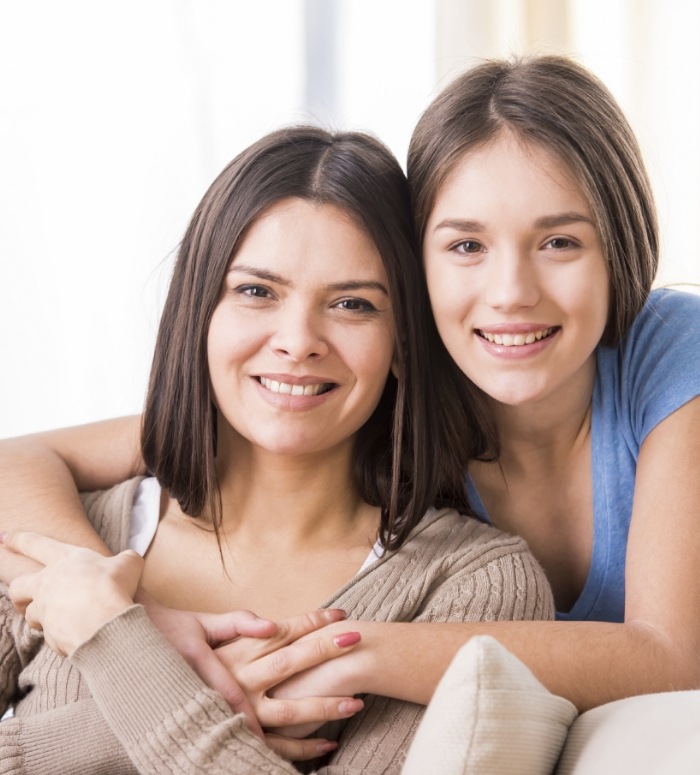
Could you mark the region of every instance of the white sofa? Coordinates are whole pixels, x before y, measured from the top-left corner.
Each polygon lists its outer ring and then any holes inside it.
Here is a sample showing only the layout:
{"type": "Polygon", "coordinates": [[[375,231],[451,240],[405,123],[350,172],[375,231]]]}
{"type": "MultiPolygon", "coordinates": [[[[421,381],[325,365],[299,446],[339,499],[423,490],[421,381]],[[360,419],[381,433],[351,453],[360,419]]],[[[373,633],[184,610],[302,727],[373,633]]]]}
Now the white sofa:
{"type": "Polygon", "coordinates": [[[460,650],[440,683],[421,723],[402,770],[403,775],[655,775],[700,775],[700,691],[668,693],[635,697],[608,704],[579,715],[572,703],[547,691],[525,666],[492,638],[478,636],[460,650]]]}

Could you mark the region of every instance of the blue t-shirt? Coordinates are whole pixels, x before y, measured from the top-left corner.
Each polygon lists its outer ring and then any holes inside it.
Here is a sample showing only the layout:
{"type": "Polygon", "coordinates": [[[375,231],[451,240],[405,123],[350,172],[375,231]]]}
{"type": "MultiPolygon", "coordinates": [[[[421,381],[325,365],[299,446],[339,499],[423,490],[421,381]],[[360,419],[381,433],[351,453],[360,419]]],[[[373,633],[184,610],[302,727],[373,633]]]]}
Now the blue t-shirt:
{"type": "MultiPolygon", "coordinates": [[[[653,292],[621,344],[614,348],[599,346],[597,350],[597,370],[592,402],[592,426],[591,430],[594,521],[593,549],[589,574],[582,593],[569,612],[556,614],[559,620],[586,620],[619,622],[624,620],[624,579],[626,548],[631,515],[638,454],[644,439],[657,424],[700,393],[700,295],[661,289],[653,292]]],[[[468,478],[467,487],[473,507],[484,521],[490,521],[483,503],[472,481],[468,478]]]]}

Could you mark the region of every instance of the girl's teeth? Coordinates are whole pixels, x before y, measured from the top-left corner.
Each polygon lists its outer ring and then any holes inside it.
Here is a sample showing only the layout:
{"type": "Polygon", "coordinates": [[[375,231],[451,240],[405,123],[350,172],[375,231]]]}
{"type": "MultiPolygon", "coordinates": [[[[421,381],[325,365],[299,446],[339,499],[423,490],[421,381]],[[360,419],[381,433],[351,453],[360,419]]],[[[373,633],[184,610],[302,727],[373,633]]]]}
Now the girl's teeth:
{"type": "Polygon", "coordinates": [[[489,341],[498,345],[509,347],[514,346],[520,346],[534,343],[548,336],[553,332],[554,328],[549,328],[542,330],[525,334],[492,334],[488,332],[481,332],[483,337],[489,341]]]}

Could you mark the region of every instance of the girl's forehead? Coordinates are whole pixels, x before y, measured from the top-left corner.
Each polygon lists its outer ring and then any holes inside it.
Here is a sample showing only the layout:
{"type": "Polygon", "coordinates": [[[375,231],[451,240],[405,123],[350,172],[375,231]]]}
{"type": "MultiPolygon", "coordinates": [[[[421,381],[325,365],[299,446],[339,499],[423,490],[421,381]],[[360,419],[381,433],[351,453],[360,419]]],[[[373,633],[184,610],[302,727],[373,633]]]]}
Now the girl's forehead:
{"type": "Polygon", "coordinates": [[[459,204],[478,206],[492,200],[507,202],[521,199],[535,207],[563,206],[565,200],[590,213],[591,209],[589,198],[572,167],[558,152],[543,144],[523,137],[511,132],[501,132],[490,140],[464,152],[451,167],[437,191],[433,208],[433,214],[443,206],[459,204]]]}

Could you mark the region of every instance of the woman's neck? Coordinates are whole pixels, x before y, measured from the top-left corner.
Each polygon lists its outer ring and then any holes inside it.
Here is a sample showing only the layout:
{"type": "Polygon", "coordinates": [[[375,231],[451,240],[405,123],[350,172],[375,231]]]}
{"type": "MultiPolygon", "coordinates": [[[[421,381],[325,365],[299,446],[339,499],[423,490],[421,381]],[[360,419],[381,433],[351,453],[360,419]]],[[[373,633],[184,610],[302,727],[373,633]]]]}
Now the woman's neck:
{"type": "Polygon", "coordinates": [[[147,556],[143,579],[144,588],[166,605],[177,608],[201,610],[203,599],[209,611],[225,611],[243,607],[276,620],[316,608],[356,575],[376,541],[380,510],[363,502],[351,481],[352,450],[326,451],[323,455],[293,458],[251,452],[239,447],[226,466],[227,451],[220,444],[217,462],[222,508],[222,522],[218,538],[203,520],[187,518],[173,499],[166,499],[160,525],[147,556]]]}
{"type": "Polygon", "coordinates": [[[249,536],[256,541],[262,540],[287,545],[291,548],[302,545],[307,552],[312,547],[356,541],[358,533],[376,535],[378,524],[378,510],[368,506],[358,494],[352,478],[352,445],[347,445],[318,454],[296,456],[271,454],[247,444],[235,444],[235,450],[226,450],[218,457],[219,481],[222,503],[222,534],[229,538],[249,536]]]}

